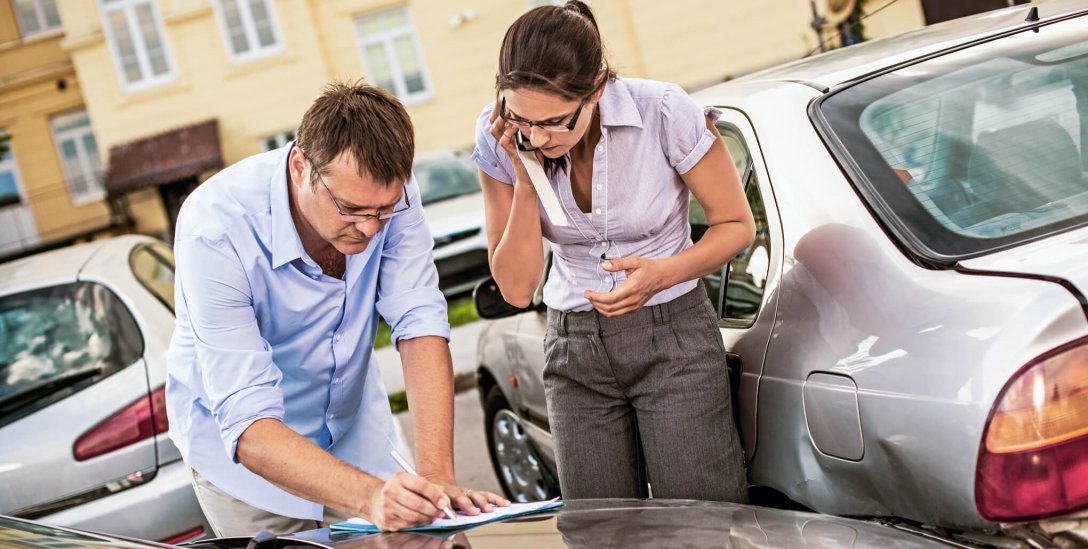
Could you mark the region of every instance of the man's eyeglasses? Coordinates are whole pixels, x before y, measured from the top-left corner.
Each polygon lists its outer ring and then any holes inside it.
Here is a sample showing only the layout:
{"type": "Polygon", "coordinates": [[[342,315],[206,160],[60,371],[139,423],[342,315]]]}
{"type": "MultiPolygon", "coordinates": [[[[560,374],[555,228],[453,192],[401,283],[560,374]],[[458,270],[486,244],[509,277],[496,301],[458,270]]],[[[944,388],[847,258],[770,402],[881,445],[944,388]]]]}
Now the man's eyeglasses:
{"type": "Polygon", "coordinates": [[[534,126],[549,132],[558,133],[573,131],[576,126],[580,113],[589,97],[584,98],[572,114],[561,117],[557,119],[542,121],[530,121],[515,117],[508,110],[506,106],[506,100],[504,96],[501,101],[500,117],[505,121],[520,129],[528,131],[534,126]],[[562,122],[567,116],[571,116],[569,122],[562,122]]]}
{"type": "Polygon", "coordinates": [[[311,161],[311,170],[321,184],[326,190],[341,220],[350,223],[359,223],[374,220],[381,222],[386,221],[398,214],[408,210],[411,206],[408,195],[407,189],[404,190],[403,199],[405,205],[396,207],[391,211],[374,213],[346,213],[325,182],[317,169],[311,161]]]}

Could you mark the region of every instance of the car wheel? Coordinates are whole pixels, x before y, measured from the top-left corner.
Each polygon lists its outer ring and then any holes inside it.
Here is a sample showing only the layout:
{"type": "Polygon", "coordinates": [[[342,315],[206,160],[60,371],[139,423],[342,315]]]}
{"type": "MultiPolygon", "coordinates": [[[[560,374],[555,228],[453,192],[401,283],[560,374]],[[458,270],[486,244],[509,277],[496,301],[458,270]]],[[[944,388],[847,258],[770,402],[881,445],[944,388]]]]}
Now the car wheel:
{"type": "Polygon", "coordinates": [[[495,386],[488,393],[485,409],[485,421],[488,447],[491,460],[495,473],[507,497],[513,501],[520,502],[542,501],[558,496],[559,490],[557,484],[539,456],[525,430],[521,420],[511,409],[500,388],[495,386]]]}

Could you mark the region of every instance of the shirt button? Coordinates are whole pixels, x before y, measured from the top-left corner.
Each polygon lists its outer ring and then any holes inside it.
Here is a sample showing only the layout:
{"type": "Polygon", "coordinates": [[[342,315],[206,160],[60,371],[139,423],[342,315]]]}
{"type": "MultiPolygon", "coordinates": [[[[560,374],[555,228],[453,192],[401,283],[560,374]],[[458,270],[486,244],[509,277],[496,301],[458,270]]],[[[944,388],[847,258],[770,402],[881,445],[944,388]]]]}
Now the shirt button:
{"type": "Polygon", "coordinates": [[[335,418],[335,413],[329,413],[328,416],[329,419],[331,419],[335,418]]]}
{"type": "Polygon", "coordinates": [[[597,148],[597,152],[602,152],[604,151],[604,147],[603,145],[599,145],[597,148]]]}
{"type": "Polygon", "coordinates": [[[315,280],[317,280],[319,279],[319,275],[312,275],[311,278],[315,280]]]}
{"type": "Polygon", "coordinates": [[[596,214],[600,215],[601,213],[602,215],[602,209],[598,208],[597,210],[596,208],[596,214]]]}
{"type": "Polygon", "coordinates": [[[340,378],[334,378],[333,382],[335,383],[333,384],[338,384],[342,381],[341,380],[340,378]]]}
{"type": "Polygon", "coordinates": [[[341,340],[341,335],[339,334],[337,334],[334,339],[338,342],[341,340]]]}
{"type": "Polygon", "coordinates": [[[601,190],[603,187],[603,185],[599,184],[597,184],[596,187],[596,189],[601,190]]]}

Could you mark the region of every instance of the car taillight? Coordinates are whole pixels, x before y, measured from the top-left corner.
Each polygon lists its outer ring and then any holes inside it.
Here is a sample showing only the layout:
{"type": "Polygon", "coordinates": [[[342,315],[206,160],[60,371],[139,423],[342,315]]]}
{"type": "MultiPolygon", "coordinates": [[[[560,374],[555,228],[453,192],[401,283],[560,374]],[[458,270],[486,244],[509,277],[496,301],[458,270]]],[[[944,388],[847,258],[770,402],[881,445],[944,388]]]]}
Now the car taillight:
{"type": "Polygon", "coordinates": [[[189,541],[191,541],[203,536],[205,533],[204,527],[198,527],[191,530],[171,537],[160,542],[161,543],[167,545],[174,545],[189,541]]]}
{"type": "Polygon", "coordinates": [[[976,506],[981,516],[995,522],[1025,521],[1063,515],[1088,506],[1088,337],[1057,349],[1029,363],[1013,378],[1000,394],[987,424],[980,450],[975,484],[976,506]]]}
{"type": "Polygon", "coordinates": [[[168,423],[165,404],[165,386],[151,393],[149,397],[142,398],[131,404],[82,435],[76,442],[73,449],[74,456],[77,461],[83,461],[130,445],[168,431],[168,423]]]}

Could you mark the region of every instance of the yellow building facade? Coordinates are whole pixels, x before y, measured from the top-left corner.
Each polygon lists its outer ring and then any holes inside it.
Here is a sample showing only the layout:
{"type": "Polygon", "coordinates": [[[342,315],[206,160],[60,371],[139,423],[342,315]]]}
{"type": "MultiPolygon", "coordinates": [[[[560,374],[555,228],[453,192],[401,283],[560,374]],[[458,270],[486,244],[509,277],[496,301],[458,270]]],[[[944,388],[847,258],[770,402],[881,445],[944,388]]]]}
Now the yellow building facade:
{"type": "Polygon", "coordinates": [[[81,87],[71,60],[60,46],[64,32],[54,9],[23,9],[20,18],[15,15],[19,2],[1,2],[0,7],[0,133],[10,136],[10,151],[0,159],[0,257],[91,234],[111,225],[102,187],[100,157],[86,112],[81,87]]]}
{"type": "MultiPolygon", "coordinates": [[[[290,139],[302,114],[327,81],[363,77],[394,92],[405,104],[416,126],[418,152],[471,147],[475,120],[483,105],[493,98],[498,49],[507,26],[538,0],[12,0],[13,4],[55,2],[64,32],[23,48],[39,48],[69,67],[68,91],[58,92],[52,76],[25,93],[37,103],[18,108],[53,112],[43,103],[71,101],[65,108],[85,107],[104,167],[113,160],[133,165],[132,150],[162,150],[163,157],[180,153],[163,149],[179,128],[215,121],[222,163],[229,164],[290,139]],[[143,141],[144,149],[122,147],[143,141]]],[[[611,64],[622,75],[667,80],[694,89],[807,54],[820,44],[809,24],[812,15],[809,0],[672,0],[592,0],[611,64]]],[[[163,173],[127,179],[124,190],[136,230],[162,235],[168,233],[170,213],[191,184],[165,193],[163,173]]],[[[920,0],[901,0],[865,22],[867,38],[878,38],[924,25],[920,0]]],[[[0,103],[0,128],[16,134],[17,125],[5,103],[0,103]]],[[[50,217],[59,204],[34,205],[35,219],[50,217]]],[[[15,154],[24,170],[47,170],[23,161],[21,144],[15,154]]],[[[45,181],[59,177],[55,171],[33,175],[45,181]]],[[[106,207],[100,204],[89,210],[108,218],[106,207]]],[[[11,32],[3,10],[0,32],[11,32]]],[[[147,171],[170,171],[149,165],[147,171]]]]}

